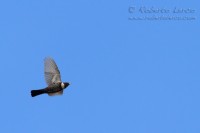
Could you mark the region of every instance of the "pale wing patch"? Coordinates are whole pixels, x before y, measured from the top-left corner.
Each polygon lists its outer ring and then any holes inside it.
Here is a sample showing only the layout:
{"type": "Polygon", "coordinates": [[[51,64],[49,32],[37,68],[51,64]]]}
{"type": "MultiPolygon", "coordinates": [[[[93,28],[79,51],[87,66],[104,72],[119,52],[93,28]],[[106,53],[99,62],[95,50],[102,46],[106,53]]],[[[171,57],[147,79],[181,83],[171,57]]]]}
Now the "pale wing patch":
{"type": "Polygon", "coordinates": [[[48,93],[49,96],[62,95],[63,94],[63,90],[55,93],[48,93]]]}
{"type": "Polygon", "coordinates": [[[44,69],[45,79],[48,86],[52,84],[52,83],[61,82],[61,79],[60,72],[55,62],[52,58],[48,57],[44,59],[44,69]]]}

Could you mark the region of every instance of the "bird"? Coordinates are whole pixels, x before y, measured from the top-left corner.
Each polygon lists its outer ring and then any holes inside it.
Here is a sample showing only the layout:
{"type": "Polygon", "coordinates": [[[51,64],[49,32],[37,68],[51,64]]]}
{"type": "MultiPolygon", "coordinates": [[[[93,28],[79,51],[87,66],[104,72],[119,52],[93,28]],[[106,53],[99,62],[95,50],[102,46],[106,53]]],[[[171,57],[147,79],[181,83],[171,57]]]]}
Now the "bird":
{"type": "Polygon", "coordinates": [[[31,90],[31,96],[33,97],[43,94],[48,94],[50,96],[61,95],[63,94],[63,90],[69,86],[71,84],[68,82],[62,82],[61,79],[60,71],[59,71],[58,67],[55,62],[53,58],[49,57],[45,57],[44,62],[44,74],[45,80],[48,86],[46,88],[35,90],[31,90]]]}

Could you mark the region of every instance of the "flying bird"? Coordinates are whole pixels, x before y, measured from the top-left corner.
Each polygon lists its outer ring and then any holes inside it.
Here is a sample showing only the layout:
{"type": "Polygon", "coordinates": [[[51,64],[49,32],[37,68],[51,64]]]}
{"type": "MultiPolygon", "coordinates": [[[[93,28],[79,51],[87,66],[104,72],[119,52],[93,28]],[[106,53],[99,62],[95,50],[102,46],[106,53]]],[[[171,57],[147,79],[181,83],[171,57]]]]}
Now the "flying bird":
{"type": "Polygon", "coordinates": [[[52,58],[48,57],[47,56],[44,60],[44,72],[45,80],[48,86],[46,88],[37,90],[31,90],[31,96],[33,97],[37,96],[41,94],[48,94],[50,96],[58,95],[62,95],[63,94],[63,90],[70,85],[69,82],[63,82],[61,81],[61,77],[60,72],[55,62],[52,58]]]}

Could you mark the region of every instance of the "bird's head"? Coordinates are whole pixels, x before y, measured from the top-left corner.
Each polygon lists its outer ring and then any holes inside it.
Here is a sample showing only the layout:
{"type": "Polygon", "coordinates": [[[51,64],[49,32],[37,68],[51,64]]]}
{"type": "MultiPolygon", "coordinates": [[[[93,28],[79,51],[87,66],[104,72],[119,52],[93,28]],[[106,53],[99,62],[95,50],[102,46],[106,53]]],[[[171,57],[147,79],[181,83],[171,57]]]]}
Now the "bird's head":
{"type": "Polygon", "coordinates": [[[68,82],[62,82],[61,85],[62,89],[64,89],[70,85],[70,83],[68,82]]]}

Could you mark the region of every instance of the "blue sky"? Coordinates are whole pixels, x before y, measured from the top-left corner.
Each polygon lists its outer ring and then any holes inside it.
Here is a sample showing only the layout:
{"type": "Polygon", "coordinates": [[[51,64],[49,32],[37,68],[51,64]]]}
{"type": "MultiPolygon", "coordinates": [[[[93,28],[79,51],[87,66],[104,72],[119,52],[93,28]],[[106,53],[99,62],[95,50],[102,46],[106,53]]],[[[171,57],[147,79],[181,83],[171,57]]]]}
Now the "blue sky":
{"type": "Polygon", "coordinates": [[[133,0],[119,1],[109,1],[103,0],[99,1],[85,0],[87,1],[41,0],[30,1],[22,0],[9,0],[0,2],[0,36],[1,83],[0,102],[1,107],[0,114],[0,132],[5,133],[35,133],[44,132],[53,133],[57,132],[62,133],[170,133],[199,133],[200,111],[199,103],[200,99],[200,61],[199,20],[198,5],[200,4],[197,0],[185,1],[178,0],[169,2],[168,0],[144,1],[133,0]],[[32,98],[30,95],[30,89],[38,89],[46,87],[43,72],[44,66],[43,59],[47,56],[54,58],[62,74],[62,80],[71,82],[71,85],[65,91],[63,96],[49,97],[47,94],[32,98]],[[190,8],[196,12],[190,13],[169,14],[159,13],[141,13],[139,10],[141,6],[149,8],[169,9],[171,12],[174,7],[186,9],[190,8]],[[141,17],[162,16],[195,17],[195,20],[129,20],[128,17],[141,17]],[[129,6],[134,7],[134,12],[128,12],[129,6]]]}

